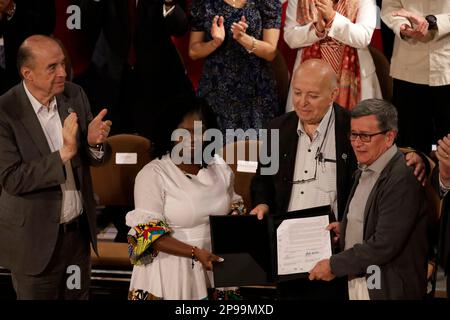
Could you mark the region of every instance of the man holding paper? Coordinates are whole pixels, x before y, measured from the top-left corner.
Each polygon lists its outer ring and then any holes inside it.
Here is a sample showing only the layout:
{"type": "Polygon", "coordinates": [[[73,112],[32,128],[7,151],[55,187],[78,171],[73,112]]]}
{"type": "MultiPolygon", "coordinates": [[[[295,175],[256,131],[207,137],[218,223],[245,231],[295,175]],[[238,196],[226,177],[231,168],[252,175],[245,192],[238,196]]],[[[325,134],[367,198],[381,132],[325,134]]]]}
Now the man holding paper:
{"type": "Polygon", "coordinates": [[[343,251],[317,263],[308,276],[312,280],[331,280],[337,277],[348,276],[349,298],[355,300],[398,299],[422,299],[426,293],[427,257],[427,227],[426,204],[424,190],[404,161],[403,156],[394,143],[397,133],[397,112],[394,106],[388,102],[377,99],[371,99],[360,102],[351,112],[351,130],[349,137],[358,162],[359,169],[355,175],[355,182],[351,191],[342,223],[332,223],[327,227],[340,236],[340,243],[343,251]]]}
{"type": "MultiPolygon", "coordinates": [[[[339,90],[335,73],[329,64],[323,60],[311,59],[306,61],[296,69],[292,83],[294,110],[273,120],[269,125],[269,129],[279,129],[279,171],[274,175],[261,175],[261,163],[252,182],[252,198],[254,207],[251,212],[261,218],[269,212],[277,215],[292,211],[330,205],[335,215],[335,220],[341,221],[351,186],[352,174],[356,168],[356,160],[347,137],[350,127],[350,113],[333,102],[339,90]]],[[[338,280],[331,283],[317,283],[305,280],[287,281],[279,284],[279,294],[282,299],[341,299],[346,297],[345,281],[338,280]]],[[[270,146],[266,150],[272,150],[270,146]]]]}
{"type": "MultiPolygon", "coordinates": [[[[261,162],[251,184],[253,207],[250,213],[255,214],[261,219],[269,213],[277,215],[289,212],[327,205],[331,206],[336,221],[341,221],[352,184],[352,176],[357,167],[355,157],[348,136],[350,129],[350,112],[333,102],[338,90],[336,76],[330,65],[323,60],[311,59],[301,64],[295,71],[292,82],[294,111],[285,114],[273,120],[269,125],[269,129],[279,129],[279,171],[273,175],[261,175],[261,162]]],[[[311,282],[307,281],[289,281],[279,284],[279,293],[282,299],[336,299],[346,298],[346,284],[335,286],[331,283],[311,282]]],[[[425,173],[423,163],[416,153],[411,152],[405,156],[407,164],[415,167],[414,172],[419,180],[423,180],[425,173]]],[[[267,150],[271,150],[271,146],[267,146],[267,150]]],[[[272,139],[267,139],[269,144],[272,139]]]]}

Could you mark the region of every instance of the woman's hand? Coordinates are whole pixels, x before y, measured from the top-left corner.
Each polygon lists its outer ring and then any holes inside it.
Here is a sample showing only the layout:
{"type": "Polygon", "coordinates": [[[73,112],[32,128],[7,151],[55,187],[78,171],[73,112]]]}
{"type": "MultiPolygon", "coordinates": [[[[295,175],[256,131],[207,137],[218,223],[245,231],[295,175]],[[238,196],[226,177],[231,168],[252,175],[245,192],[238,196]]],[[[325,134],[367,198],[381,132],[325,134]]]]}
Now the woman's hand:
{"type": "Polygon", "coordinates": [[[238,23],[234,22],[231,27],[231,30],[233,34],[233,38],[236,40],[239,40],[242,36],[246,34],[246,29],[247,31],[248,25],[245,16],[242,16],[239,22],[238,23]]]}
{"type": "Polygon", "coordinates": [[[299,22],[301,25],[305,25],[311,22],[316,22],[317,20],[317,9],[314,2],[310,0],[298,0],[298,6],[299,8],[303,8],[302,13],[302,14],[298,16],[299,22]]]}
{"type": "Polygon", "coordinates": [[[323,18],[323,19],[327,22],[331,21],[334,17],[335,13],[336,13],[333,7],[333,3],[332,0],[315,0],[316,7],[320,15],[321,14],[323,18]]]}
{"type": "Polygon", "coordinates": [[[211,30],[211,34],[214,44],[216,47],[220,46],[223,42],[225,38],[224,20],[223,16],[215,16],[212,23],[211,30]]]}
{"type": "Polygon", "coordinates": [[[194,250],[194,255],[197,260],[201,263],[206,270],[212,270],[212,263],[215,262],[223,262],[224,260],[223,258],[219,257],[208,251],[207,250],[195,247],[194,250]]]}
{"type": "Polygon", "coordinates": [[[265,204],[258,204],[257,206],[250,211],[250,215],[257,215],[258,220],[262,220],[266,214],[267,215],[269,212],[269,206],[265,204]]]}
{"type": "Polygon", "coordinates": [[[325,35],[325,31],[326,23],[322,16],[323,15],[319,12],[317,15],[317,21],[315,22],[314,23],[316,34],[319,38],[323,37],[325,35]]]}

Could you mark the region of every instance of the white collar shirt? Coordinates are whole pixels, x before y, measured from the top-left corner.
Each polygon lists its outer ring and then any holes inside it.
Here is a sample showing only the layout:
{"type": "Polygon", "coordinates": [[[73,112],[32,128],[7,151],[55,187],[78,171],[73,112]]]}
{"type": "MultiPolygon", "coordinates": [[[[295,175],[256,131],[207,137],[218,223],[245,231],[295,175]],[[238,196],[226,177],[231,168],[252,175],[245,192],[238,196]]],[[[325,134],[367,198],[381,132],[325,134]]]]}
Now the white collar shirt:
{"type": "MultiPolygon", "coordinates": [[[[41,125],[44,134],[48,143],[49,147],[52,152],[57,152],[61,149],[63,144],[62,133],[62,123],[58,111],[56,96],[53,98],[48,107],[44,106],[33,96],[24,83],[23,84],[26,94],[32,106],[41,125]]],[[[65,223],[71,221],[82,213],[82,203],[81,192],[77,190],[71,162],[67,161],[65,165],[66,181],[61,186],[63,197],[62,203],[60,223],[65,223]]]]}

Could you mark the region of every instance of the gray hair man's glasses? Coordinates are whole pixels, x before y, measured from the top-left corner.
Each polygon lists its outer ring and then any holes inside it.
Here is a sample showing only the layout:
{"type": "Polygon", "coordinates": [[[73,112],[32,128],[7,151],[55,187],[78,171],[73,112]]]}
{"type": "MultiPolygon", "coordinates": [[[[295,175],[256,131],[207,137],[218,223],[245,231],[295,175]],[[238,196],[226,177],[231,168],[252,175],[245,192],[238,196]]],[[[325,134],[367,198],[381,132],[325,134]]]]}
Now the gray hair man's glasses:
{"type": "Polygon", "coordinates": [[[349,133],[349,137],[350,141],[354,141],[357,140],[358,136],[360,138],[361,142],[371,142],[372,137],[377,135],[384,134],[390,130],[385,130],[379,132],[370,134],[364,133],[355,133],[353,132],[349,133]]]}

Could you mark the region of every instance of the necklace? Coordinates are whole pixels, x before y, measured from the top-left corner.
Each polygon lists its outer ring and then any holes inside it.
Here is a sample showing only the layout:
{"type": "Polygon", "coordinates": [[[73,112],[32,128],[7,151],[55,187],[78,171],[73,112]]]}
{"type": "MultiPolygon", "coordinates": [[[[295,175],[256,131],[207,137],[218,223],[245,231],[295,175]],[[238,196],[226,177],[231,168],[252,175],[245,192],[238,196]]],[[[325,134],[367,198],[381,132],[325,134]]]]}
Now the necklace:
{"type": "Polygon", "coordinates": [[[232,6],[236,8],[236,0],[232,0],[233,2],[232,6]]]}

